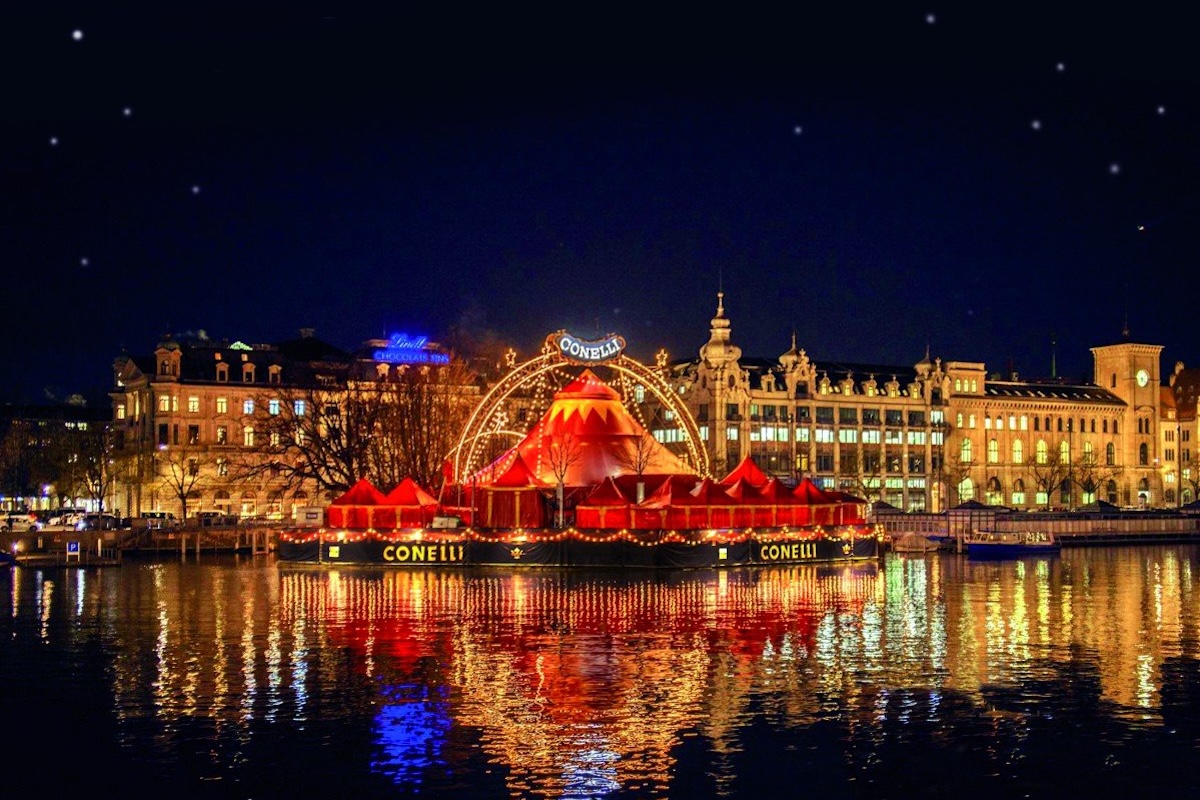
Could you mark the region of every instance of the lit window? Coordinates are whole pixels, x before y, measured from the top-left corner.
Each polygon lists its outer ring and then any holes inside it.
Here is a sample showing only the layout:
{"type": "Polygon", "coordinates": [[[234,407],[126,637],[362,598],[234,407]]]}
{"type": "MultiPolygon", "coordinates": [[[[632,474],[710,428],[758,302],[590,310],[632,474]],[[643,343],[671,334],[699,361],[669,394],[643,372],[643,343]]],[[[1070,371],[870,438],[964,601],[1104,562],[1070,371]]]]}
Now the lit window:
{"type": "Polygon", "coordinates": [[[1012,463],[1019,464],[1023,463],[1023,445],[1020,439],[1012,442],[1012,463]]]}
{"type": "Polygon", "coordinates": [[[1070,464],[1070,447],[1067,441],[1060,442],[1059,455],[1059,464],[1070,464]]]}
{"type": "Polygon", "coordinates": [[[216,400],[216,412],[219,414],[226,414],[228,410],[227,398],[223,397],[218,397],[216,400]]]}
{"type": "Polygon", "coordinates": [[[969,463],[972,459],[972,445],[970,439],[963,438],[960,449],[960,460],[964,463],[969,463]]]}
{"type": "Polygon", "coordinates": [[[243,446],[250,447],[254,446],[254,430],[253,426],[245,426],[243,430],[243,446]]]}
{"type": "Polygon", "coordinates": [[[727,440],[737,440],[739,437],[739,433],[738,428],[734,427],[728,427],[727,430],[727,440]]]}
{"type": "Polygon", "coordinates": [[[215,463],[216,465],[216,474],[221,477],[227,476],[228,472],[228,461],[224,458],[217,458],[215,463]]]}
{"type": "Polygon", "coordinates": [[[122,420],[126,418],[126,404],[118,404],[116,408],[116,417],[118,420],[122,420]]]}
{"type": "Polygon", "coordinates": [[[161,412],[168,412],[170,409],[170,399],[167,395],[163,395],[159,397],[158,410],[161,412]]]}
{"type": "Polygon", "coordinates": [[[1044,464],[1048,463],[1048,444],[1043,440],[1039,440],[1036,445],[1035,450],[1035,460],[1037,464],[1044,464]]]}
{"type": "Polygon", "coordinates": [[[278,415],[280,412],[280,401],[277,399],[270,399],[268,402],[268,408],[269,414],[274,415],[278,415]]]}
{"type": "Polygon", "coordinates": [[[305,400],[295,400],[294,403],[294,412],[295,416],[300,417],[305,415],[305,400]]]}
{"type": "Polygon", "coordinates": [[[252,415],[254,412],[254,400],[249,398],[244,400],[243,405],[243,413],[246,415],[252,415]]]}
{"type": "Polygon", "coordinates": [[[218,426],[216,429],[216,440],[217,444],[226,444],[228,439],[227,426],[218,426]]]}
{"type": "Polygon", "coordinates": [[[988,441],[987,448],[987,462],[993,464],[999,463],[999,441],[993,438],[988,441]]]}
{"type": "Polygon", "coordinates": [[[200,409],[200,401],[198,396],[189,396],[187,403],[187,409],[189,413],[198,413],[200,409]]]}

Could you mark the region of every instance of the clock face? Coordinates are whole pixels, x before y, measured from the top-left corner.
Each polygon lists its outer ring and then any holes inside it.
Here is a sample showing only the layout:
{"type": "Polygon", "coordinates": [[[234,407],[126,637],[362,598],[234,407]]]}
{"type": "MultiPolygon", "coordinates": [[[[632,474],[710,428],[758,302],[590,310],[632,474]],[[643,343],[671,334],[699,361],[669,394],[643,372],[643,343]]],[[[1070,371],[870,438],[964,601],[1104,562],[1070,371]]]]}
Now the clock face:
{"type": "Polygon", "coordinates": [[[1136,381],[1139,386],[1144,387],[1147,385],[1149,377],[1148,372],[1144,369],[1140,369],[1136,374],[1136,381]]]}

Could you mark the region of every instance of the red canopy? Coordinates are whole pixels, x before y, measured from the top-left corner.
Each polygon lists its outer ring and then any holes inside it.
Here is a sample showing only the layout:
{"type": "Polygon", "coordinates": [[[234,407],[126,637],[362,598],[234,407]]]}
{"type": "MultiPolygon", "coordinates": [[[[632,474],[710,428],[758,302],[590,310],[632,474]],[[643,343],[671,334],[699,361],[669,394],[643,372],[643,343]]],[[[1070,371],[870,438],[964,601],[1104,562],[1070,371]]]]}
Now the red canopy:
{"type": "Polygon", "coordinates": [[[744,480],[751,485],[757,487],[765,485],[769,479],[766,475],[749,456],[745,456],[735,469],[718,482],[723,485],[731,485],[740,480],[744,480]]]}
{"type": "Polygon", "coordinates": [[[376,528],[399,528],[426,527],[431,523],[437,507],[437,500],[410,477],[406,477],[388,493],[374,510],[373,523],[376,528]]]}
{"type": "Polygon", "coordinates": [[[371,514],[373,507],[379,505],[386,497],[366,479],[359,479],[347,492],[332,501],[327,513],[327,524],[333,527],[367,528],[371,526],[371,514]]]}
{"type": "Polygon", "coordinates": [[[608,477],[594,488],[575,508],[575,525],[580,528],[621,528],[630,526],[630,511],[631,503],[612,477],[608,477]]]}

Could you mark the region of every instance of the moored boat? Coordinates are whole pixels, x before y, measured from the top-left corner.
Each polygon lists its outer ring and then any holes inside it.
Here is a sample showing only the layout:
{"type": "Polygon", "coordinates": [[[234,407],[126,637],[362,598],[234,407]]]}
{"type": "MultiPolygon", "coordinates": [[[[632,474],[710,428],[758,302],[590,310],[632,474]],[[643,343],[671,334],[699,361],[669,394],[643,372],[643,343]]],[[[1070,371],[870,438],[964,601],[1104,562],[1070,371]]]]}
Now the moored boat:
{"type": "Polygon", "coordinates": [[[1061,545],[1052,532],[1043,530],[994,531],[984,530],[974,530],[966,536],[963,543],[968,556],[977,557],[1012,557],[1037,554],[1055,554],[1060,551],[1061,545]]]}
{"type": "Polygon", "coordinates": [[[891,547],[894,552],[909,553],[921,553],[937,551],[940,547],[940,543],[928,537],[916,532],[905,532],[892,539],[891,547]]]}

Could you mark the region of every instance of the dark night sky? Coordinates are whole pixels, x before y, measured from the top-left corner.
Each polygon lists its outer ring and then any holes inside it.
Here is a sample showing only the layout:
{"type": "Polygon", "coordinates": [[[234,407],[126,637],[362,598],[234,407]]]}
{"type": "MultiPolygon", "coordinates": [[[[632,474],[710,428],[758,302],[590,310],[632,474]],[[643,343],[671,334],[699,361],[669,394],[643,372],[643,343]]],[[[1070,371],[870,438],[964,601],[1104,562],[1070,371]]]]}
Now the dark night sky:
{"type": "Polygon", "coordinates": [[[445,13],[377,10],[384,4],[47,4],[0,11],[0,61],[6,91],[0,116],[0,251],[5,400],[104,392],[117,354],[149,352],[162,334],[204,330],[212,338],[261,342],[291,338],[301,326],[344,348],[396,330],[437,336],[454,323],[494,331],[530,355],[547,333],[565,327],[581,336],[620,331],[634,356],[693,356],[706,339],[718,288],[723,286],[734,338],[748,356],[778,356],[796,338],[814,359],[911,364],[924,356],[985,361],[991,370],[1048,376],[1054,337],[1059,375],[1090,376],[1090,347],[1119,341],[1126,316],[1133,340],[1164,345],[1163,366],[1196,361],[1196,258],[1200,234],[1200,65],[1189,19],[1145,4],[1057,11],[1019,3],[835,4],[836,9],[772,11],[768,6],[559,5],[535,14],[512,6],[447,6],[445,13]]]}

